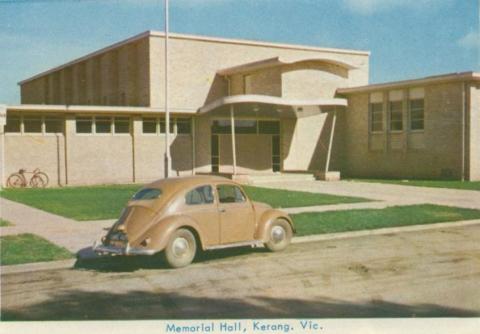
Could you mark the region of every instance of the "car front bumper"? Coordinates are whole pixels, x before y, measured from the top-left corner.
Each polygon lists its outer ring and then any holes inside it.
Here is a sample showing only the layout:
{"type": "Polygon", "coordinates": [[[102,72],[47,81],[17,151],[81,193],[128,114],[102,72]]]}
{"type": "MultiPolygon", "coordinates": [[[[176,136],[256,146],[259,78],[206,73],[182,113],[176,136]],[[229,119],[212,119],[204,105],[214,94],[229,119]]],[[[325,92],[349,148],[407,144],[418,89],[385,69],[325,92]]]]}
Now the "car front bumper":
{"type": "Polygon", "coordinates": [[[152,255],[156,253],[155,250],[139,248],[132,247],[127,243],[126,247],[118,247],[106,245],[102,243],[97,244],[96,241],[92,247],[94,252],[100,255],[152,255]]]}

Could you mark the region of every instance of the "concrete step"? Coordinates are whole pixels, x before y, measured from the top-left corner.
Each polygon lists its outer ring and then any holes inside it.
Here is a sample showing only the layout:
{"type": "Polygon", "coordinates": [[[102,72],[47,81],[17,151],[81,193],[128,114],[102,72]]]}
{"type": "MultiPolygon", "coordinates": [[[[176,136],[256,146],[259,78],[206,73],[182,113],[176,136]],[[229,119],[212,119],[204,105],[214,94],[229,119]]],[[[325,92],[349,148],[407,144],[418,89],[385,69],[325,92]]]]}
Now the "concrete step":
{"type": "Polygon", "coordinates": [[[259,184],[271,182],[290,182],[301,181],[315,181],[314,175],[310,173],[280,173],[276,174],[254,175],[248,175],[249,183],[254,185],[259,184]]]}

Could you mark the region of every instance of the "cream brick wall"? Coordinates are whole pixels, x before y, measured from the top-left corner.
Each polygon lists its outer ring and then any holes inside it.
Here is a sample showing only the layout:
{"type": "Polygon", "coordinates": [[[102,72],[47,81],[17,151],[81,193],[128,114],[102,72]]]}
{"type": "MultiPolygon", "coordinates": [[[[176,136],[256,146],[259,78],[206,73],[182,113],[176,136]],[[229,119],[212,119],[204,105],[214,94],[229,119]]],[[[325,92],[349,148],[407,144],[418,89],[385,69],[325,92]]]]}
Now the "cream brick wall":
{"type": "MultiPolygon", "coordinates": [[[[274,57],[301,58],[299,57],[329,58],[354,64],[359,68],[350,71],[348,80],[343,80],[342,87],[348,87],[368,84],[368,55],[321,51],[288,49],[256,45],[234,44],[221,42],[176,38],[172,38],[169,45],[170,59],[170,104],[172,108],[195,110],[221,96],[226,90],[226,81],[216,76],[216,72],[221,69],[274,57]]],[[[162,107],[164,103],[163,94],[164,38],[157,36],[150,36],[150,60],[151,106],[162,107]]],[[[243,76],[237,75],[232,77],[232,95],[243,94],[243,76]]],[[[316,76],[315,83],[319,87],[318,94],[314,88],[310,92],[314,95],[309,98],[317,98],[326,92],[333,93],[332,88],[321,88],[329,86],[317,80],[326,78],[316,76]]],[[[257,88],[262,94],[273,93],[278,96],[279,92],[278,80],[270,82],[268,87],[257,88]]],[[[287,91],[291,96],[302,94],[300,86],[291,85],[287,91]]],[[[264,74],[258,74],[259,83],[264,80],[264,74]]],[[[288,74],[285,74],[288,82],[288,74]]]]}
{"type": "MultiPolygon", "coordinates": [[[[37,168],[46,173],[49,177],[49,182],[50,186],[57,186],[65,183],[64,146],[64,136],[48,135],[44,136],[40,135],[29,135],[5,134],[5,170],[4,175],[6,180],[12,173],[16,173],[19,169],[23,168],[28,171],[32,171],[37,168]]],[[[33,174],[27,174],[27,183],[33,174]]]]}
{"type": "Polygon", "coordinates": [[[348,71],[337,66],[308,62],[292,65],[286,66],[282,68],[281,84],[282,88],[282,96],[286,98],[297,99],[328,98],[334,98],[336,91],[340,87],[348,87],[351,79],[348,76],[348,71]]]}
{"type": "MultiPolygon", "coordinates": [[[[344,131],[345,142],[344,149],[345,153],[342,168],[345,174],[355,177],[418,178],[439,178],[450,173],[452,178],[461,178],[461,131],[462,83],[444,83],[425,87],[425,128],[423,132],[413,133],[407,130],[407,125],[406,103],[404,103],[404,132],[395,134],[386,132],[375,134],[369,134],[369,93],[352,94],[348,96],[349,106],[345,114],[344,131]]],[[[384,95],[384,110],[386,110],[386,104],[387,91],[384,95]]],[[[384,114],[384,128],[386,128],[386,114],[384,114]]]]}
{"type": "MultiPolygon", "coordinates": [[[[305,117],[294,120],[282,120],[282,145],[283,171],[324,171],[326,162],[329,144],[330,134],[333,118],[333,113],[329,112],[313,116],[305,117]]],[[[339,134],[335,134],[335,141],[339,134]]]]}
{"type": "Polygon", "coordinates": [[[129,105],[146,106],[150,105],[149,60],[149,46],[148,39],[146,38],[71,65],[57,71],[21,85],[21,100],[23,104],[66,104],[89,105],[129,105]]]}
{"type": "Polygon", "coordinates": [[[46,77],[42,77],[32,81],[27,85],[21,85],[21,97],[22,103],[27,104],[38,104],[45,103],[45,90],[48,83],[46,77]]]}
{"type": "Polygon", "coordinates": [[[469,105],[470,107],[468,125],[469,126],[468,147],[469,158],[468,175],[470,180],[480,180],[480,85],[471,84],[469,88],[469,99],[470,97],[469,105]]]}

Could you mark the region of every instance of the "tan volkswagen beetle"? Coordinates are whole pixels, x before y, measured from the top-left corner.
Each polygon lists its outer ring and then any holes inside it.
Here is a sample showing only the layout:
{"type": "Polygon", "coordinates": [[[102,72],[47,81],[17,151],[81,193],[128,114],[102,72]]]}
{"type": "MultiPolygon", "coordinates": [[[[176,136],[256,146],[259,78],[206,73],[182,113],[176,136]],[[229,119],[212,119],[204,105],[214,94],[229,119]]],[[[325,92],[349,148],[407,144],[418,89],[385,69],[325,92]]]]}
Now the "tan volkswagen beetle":
{"type": "Polygon", "coordinates": [[[99,254],[138,255],[151,255],[162,252],[168,264],[175,268],[186,266],[192,262],[198,249],[209,250],[232,247],[265,245],[270,251],[279,251],[285,249],[290,243],[294,230],[293,222],[287,213],[272,208],[266,204],[251,201],[238,184],[226,178],[213,176],[194,176],[190,177],[164,179],[148,184],[138,191],[127,204],[119,219],[111,228],[100,244],[94,246],[94,251],[99,254]]]}

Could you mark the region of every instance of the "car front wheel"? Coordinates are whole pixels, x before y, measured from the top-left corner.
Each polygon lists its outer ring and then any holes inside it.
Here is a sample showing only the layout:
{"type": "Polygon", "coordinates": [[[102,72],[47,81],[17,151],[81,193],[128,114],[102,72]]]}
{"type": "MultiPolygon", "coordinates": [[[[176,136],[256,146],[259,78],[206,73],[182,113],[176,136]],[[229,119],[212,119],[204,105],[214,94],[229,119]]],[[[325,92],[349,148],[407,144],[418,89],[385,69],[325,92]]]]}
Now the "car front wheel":
{"type": "Polygon", "coordinates": [[[277,219],[270,227],[268,233],[268,240],[265,244],[266,248],[272,251],[282,251],[290,244],[293,233],[291,226],[288,222],[282,219],[277,219]]]}
{"type": "Polygon", "coordinates": [[[194,258],[196,253],[197,245],[195,237],[192,232],[187,229],[182,228],[175,231],[170,238],[170,239],[164,252],[165,258],[168,265],[173,268],[178,268],[183,267],[188,265],[192,262],[194,258]]]}

